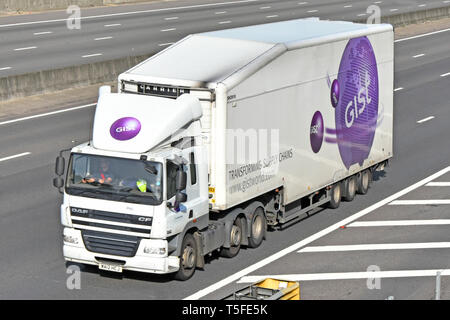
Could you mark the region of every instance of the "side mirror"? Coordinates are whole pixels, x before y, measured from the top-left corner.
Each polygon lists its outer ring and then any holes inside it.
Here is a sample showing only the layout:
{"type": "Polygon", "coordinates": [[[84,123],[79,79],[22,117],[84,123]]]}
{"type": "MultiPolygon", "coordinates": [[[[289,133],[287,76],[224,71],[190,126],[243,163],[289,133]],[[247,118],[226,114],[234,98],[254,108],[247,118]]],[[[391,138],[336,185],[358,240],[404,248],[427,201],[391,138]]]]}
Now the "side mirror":
{"type": "Polygon", "coordinates": [[[176,197],[175,199],[177,204],[183,203],[187,201],[187,197],[186,193],[184,193],[179,191],[176,193],[176,197]]]}
{"type": "Polygon", "coordinates": [[[186,189],[187,183],[187,176],[186,172],[185,172],[180,169],[180,170],[177,171],[176,178],[176,190],[179,191],[186,189]]]}
{"type": "Polygon", "coordinates": [[[64,185],[64,181],[61,177],[57,177],[53,179],[53,183],[54,187],[58,188],[58,189],[60,193],[63,193],[61,189],[64,185]]]}
{"type": "Polygon", "coordinates": [[[60,156],[59,155],[56,159],[55,170],[56,175],[60,176],[64,175],[65,167],[65,161],[64,157],[60,156]]]}

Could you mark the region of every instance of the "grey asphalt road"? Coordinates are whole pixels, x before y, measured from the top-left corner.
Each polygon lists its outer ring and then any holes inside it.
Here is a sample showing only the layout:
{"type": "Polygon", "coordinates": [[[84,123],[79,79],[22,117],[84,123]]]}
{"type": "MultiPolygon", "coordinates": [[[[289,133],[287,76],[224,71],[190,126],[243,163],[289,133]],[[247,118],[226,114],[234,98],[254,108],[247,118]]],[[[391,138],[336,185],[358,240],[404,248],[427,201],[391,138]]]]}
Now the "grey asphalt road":
{"type": "MultiPolygon", "coordinates": [[[[204,271],[198,271],[190,281],[184,282],[173,281],[168,277],[127,272],[120,278],[99,274],[95,267],[81,267],[81,290],[69,290],[66,285],[68,276],[62,254],[61,227],[59,223],[59,206],[63,198],[52,186],[54,160],[59,150],[70,147],[89,138],[93,107],[0,125],[0,242],[0,299],[183,299],[309,236],[318,232],[424,178],[448,166],[450,162],[450,126],[450,90],[450,54],[448,47],[450,31],[429,36],[396,43],[396,73],[395,86],[397,90],[395,94],[394,145],[395,157],[384,175],[379,176],[367,196],[359,196],[353,202],[343,203],[338,210],[324,210],[282,231],[269,232],[267,241],[258,249],[242,250],[237,258],[227,259],[214,256],[208,261],[204,271]],[[425,122],[417,122],[431,116],[435,118],[425,122]]],[[[428,263],[448,268],[448,249],[431,254],[427,259],[408,256],[402,260],[408,263],[419,259],[419,266],[426,267],[428,263]]],[[[396,299],[420,296],[425,288],[416,278],[410,285],[397,286],[396,299]]],[[[310,297],[320,297],[325,294],[343,297],[339,285],[310,287],[310,297]]],[[[421,230],[420,241],[430,241],[435,238],[444,241],[448,235],[448,228],[436,227],[427,232],[421,230]]],[[[313,262],[320,266],[329,263],[331,256],[320,256],[313,262]]],[[[227,287],[228,292],[223,288],[211,293],[215,299],[227,293],[233,288],[227,287]]],[[[380,228],[379,237],[391,237],[392,230],[380,228]]],[[[365,291],[360,291],[358,298],[374,298],[365,291]]],[[[404,209],[392,209],[394,214],[404,214],[404,209]]],[[[294,266],[299,262],[290,260],[294,266]]],[[[345,267],[351,270],[351,263],[345,267]]],[[[406,267],[415,268],[412,263],[406,267]]]]}
{"type": "Polygon", "coordinates": [[[0,77],[112,59],[128,56],[135,56],[158,51],[188,34],[247,25],[314,16],[319,16],[323,19],[351,20],[368,18],[367,8],[374,3],[380,7],[382,15],[389,15],[450,5],[449,1],[437,0],[399,0],[393,1],[341,0],[337,1],[325,0],[304,1],[280,0],[248,0],[220,1],[181,0],[177,1],[85,9],[81,10],[80,29],[68,29],[67,24],[68,14],[64,11],[55,11],[38,14],[0,17],[0,77]]]}

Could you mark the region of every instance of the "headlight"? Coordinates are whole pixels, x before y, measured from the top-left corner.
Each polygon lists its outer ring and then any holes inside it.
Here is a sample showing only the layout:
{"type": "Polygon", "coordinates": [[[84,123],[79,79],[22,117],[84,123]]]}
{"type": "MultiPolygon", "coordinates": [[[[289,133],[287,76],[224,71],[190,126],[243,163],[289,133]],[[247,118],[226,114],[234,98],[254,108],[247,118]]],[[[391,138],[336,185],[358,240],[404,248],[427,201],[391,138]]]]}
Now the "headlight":
{"type": "Polygon", "coordinates": [[[146,247],[144,247],[144,250],[143,250],[145,254],[158,255],[165,255],[166,253],[166,248],[147,247],[146,247]]]}
{"type": "Polygon", "coordinates": [[[79,242],[77,237],[75,237],[68,235],[63,235],[63,241],[66,243],[74,244],[78,244],[79,242]]]}

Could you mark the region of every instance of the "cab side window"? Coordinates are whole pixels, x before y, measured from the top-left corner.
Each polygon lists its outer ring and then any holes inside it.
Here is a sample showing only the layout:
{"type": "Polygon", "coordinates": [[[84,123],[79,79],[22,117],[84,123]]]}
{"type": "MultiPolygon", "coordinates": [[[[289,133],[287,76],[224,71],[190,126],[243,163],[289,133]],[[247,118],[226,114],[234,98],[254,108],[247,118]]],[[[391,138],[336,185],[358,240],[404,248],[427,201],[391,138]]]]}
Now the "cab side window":
{"type": "Polygon", "coordinates": [[[178,168],[176,164],[171,161],[167,161],[166,166],[167,168],[166,173],[167,177],[166,182],[167,180],[167,199],[169,199],[176,195],[176,175],[178,168]]]}

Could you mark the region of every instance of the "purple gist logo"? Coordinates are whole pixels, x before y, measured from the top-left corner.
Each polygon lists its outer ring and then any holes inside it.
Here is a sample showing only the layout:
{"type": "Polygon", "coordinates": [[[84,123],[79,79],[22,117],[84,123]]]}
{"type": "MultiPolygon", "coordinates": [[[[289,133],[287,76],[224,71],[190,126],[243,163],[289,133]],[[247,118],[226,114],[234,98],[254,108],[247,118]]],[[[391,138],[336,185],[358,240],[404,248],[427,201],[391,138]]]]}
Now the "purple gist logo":
{"type": "Polygon", "coordinates": [[[318,153],[320,150],[323,142],[324,134],[324,124],[323,117],[320,111],[316,111],[313,116],[311,123],[310,130],[310,139],[311,147],[314,153],[318,153]]]}
{"type": "Polygon", "coordinates": [[[347,169],[353,164],[363,164],[364,160],[368,158],[374,139],[378,116],[379,94],[378,74],[376,58],[371,43],[367,37],[359,37],[349,41],[344,51],[340,64],[338,78],[337,100],[333,102],[333,88],[332,91],[332,104],[337,103],[335,107],[336,134],[339,151],[342,159],[347,169]]]}
{"type": "Polygon", "coordinates": [[[141,124],[139,120],[135,118],[131,117],[125,117],[115,121],[110,128],[110,134],[114,139],[122,141],[129,140],[137,136],[141,129],[141,124]]]}

